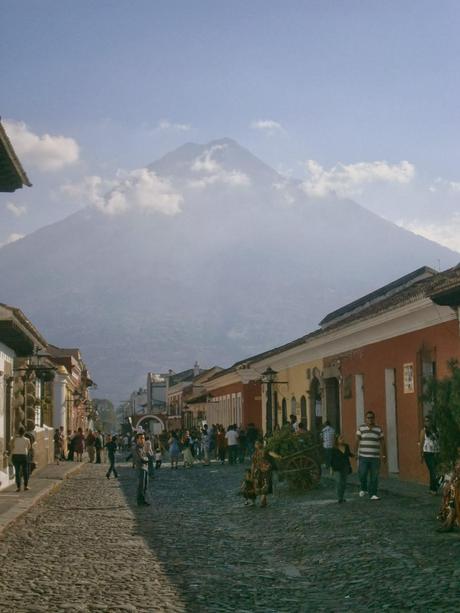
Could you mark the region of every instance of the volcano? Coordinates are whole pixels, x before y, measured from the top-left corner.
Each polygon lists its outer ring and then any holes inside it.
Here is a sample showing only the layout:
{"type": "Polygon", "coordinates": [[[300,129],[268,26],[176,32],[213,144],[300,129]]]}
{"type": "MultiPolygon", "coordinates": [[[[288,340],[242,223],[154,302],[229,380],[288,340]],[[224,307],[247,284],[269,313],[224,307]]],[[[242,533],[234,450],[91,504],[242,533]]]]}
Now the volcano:
{"type": "Polygon", "coordinates": [[[409,232],[377,216],[351,200],[307,197],[300,182],[285,178],[230,138],[203,144],[188,143],[155,162],[129,174],[104,195],[91,202],[81,202],[81,210],[58,223],[52,224],[0,249],[1,302],[20,307],[52,344],[79,347],[99,388],[97,395],[119,401],[145,382],[146,372],[188,369],[197,359],[201,366],[224,365],[278,345],[311,331],[327,313],[423,265],[435,267],[439,259],[446,268],[459,262],[459,254],[409,232]]]}

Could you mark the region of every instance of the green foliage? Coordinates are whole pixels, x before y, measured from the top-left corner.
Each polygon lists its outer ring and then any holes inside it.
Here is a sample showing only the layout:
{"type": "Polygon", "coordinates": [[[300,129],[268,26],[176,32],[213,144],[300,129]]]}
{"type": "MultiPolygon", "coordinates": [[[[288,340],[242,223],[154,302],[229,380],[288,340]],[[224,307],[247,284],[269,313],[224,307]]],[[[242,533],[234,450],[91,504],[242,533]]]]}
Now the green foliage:
{"type": "Polygon", "coordinates": [[[299,434],[292,432],[289,426],[285,426],[282,428],[274,432],[267,442],[267,450],[272,451],[282,456],[288,456],[297,452],[311,448],[311,454],[314,458],[318,452],[316,437],[311,432],[307,431],[305,433],[299,434]]]}
{"type": "Polygon", "coordinates": [[[447,468],[452,467],[457,457],[457,449],[460,445],[460,368],[457,360],[452,359],[448,364],[451,375],[441,380],[431,379],[427,381],[427,389],[423,399],[431,401],[433,408],[433,420],[439,434],[440,450],[440,459],[442,464],[447,468]]]}

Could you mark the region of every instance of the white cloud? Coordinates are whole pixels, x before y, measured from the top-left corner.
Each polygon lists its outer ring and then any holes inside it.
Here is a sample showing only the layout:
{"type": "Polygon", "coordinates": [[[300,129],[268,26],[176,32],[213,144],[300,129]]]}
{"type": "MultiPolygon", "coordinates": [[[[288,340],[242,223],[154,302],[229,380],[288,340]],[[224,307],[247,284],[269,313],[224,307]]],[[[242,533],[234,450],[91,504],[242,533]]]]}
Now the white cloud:
{"type": "Polygon", "coordinates": [[[16,233],[11,233],[3,243],[0,243],[0,247],[10,244],[25,237],[25,235],[24,234],[16,233]]]}
{"type": "Polygon", "coordinates": [[[177,123],[173,123],[167,120],[163,120],[159,122],[158,127],[159,130],[171,130],[181,132],[186,132],[191,130],[191,125],[189,124],[177,123]]]}
{"type": "Polygon", "coordinates": [[[460,213],[454,213],[448,222],[439,223],[437,222],[425,222],[417,220],[412,221],[400,220],[397,223],[399,226],[451,249],[460,252],[460,213]]]}
{"type": "Polygon", "coordinates": [[[79,147],[76,141],[72,138],[61,136],[53,136],[48,134],[38,135],[32,132],[24,122],[4,121],[5,129],[9,137],[18,156],[23,164],[33,166],[42,171],[56,171],[77,162],[79,158],[79,147]]]}
{"type": "Polygon", "coordinates": [[[213,160],[213,155],[218,151],[224,150],[226,147],[226,145],[214,145],[194,160],[190,169],[195,172],[205,172],[210,173],[217,172],[222,169],[218,162],[214,158],[213,160]]]}
{"type": "Polygon", "coordinates": [[[450,192],[455,194],[460,192],[460,182],[454,181],[449,181],[439,177],[429,186],[429,191],[433,193],[441,191],[445,191],[450,192]]]}
{"type": "Polygon", "coordinates": [[[118,185],[119,181],[104,179],[99,176],[93,176],[84,177],[80,183],[71,183],[65,184],[60,187],[60,192],[70,199],[82,202],[83,204],[88,202],[94,204],[105,195],[104,194],[118,185]]]}
{"type": "Polygon", "coordinates": [[[236,187],[242,187],[250,185],[250,178],[243,172],[236,170],[225,170],[214,157],[216,152],[224,150],[227,146],[218,144],[208,149],[194,160],[191,166],[191,170],[196,173],[202,173],[202,176],[189,182],[189,186],[193,188],[204,188],[209,185],[219,184],[218,183],[236,187]]]}
{"type": "Polygon", "coordinates": [[[120,171],[116,179],[107,180],[97,176],[86,177],[81,184],[69,184],[61,186],[61,191],[68,197],[89,203],[108,215],[115,215],[137,209],[146,212],[157,212],[167,215],[174,215],[180,212],[180,206],[183,201],[182,195],[175,191],[168,180],[158,177],[154,172],[144,168],[135,170],[127,173],[120,171]]]}
{"type": "Polygon", "coordinates": [[[415,167],[409,161],[402,161],[398,164],[389,164],[385,161],[363,162],[348,165],[339,163],[327,171],[319,163],[313,160],[307,160],[306,165],[309,176],[301,186],[309,196],[323,197],[334,194],[340,197],[352,197],[361,193],[365,185],[379,182],[405,184],[409,183],[415,175],[415,167]]]}
{"type": "Polygon", "coordinates": [[[6,205],[7,210],[9,210],[14,216],[19,217],[27,213],[27,207],[24,205],[17,205],[12,202],[7,202],[6,205]]]}
{"type": "Polygon", "coordinates": [[[262,119],[251,122],[250,127],[257,130],[264,132],[268,134],[273,134],[277,132],[284,132],[284,129],[280,123],[274,120],[268,119],[262,119]]]}

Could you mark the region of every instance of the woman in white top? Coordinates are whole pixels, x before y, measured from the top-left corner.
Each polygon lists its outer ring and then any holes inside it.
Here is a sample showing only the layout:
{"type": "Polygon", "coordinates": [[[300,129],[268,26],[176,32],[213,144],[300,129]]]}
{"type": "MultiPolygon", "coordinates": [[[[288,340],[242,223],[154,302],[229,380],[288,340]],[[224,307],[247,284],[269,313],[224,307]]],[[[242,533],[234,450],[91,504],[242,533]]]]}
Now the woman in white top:
{"type": "Polygon", "coordinates": [[[28,480],[29,476],[28,471],[28,456],[31,446],[30,440],[24,436],[25,431],[24,427],[20,426],[17,434],[12,443],[12,461],[15,468],[15,477],[18,493],[21,488],[21,474],[24,482],[24,490],[28,490],[28,480]]]}
{"type": "Polygon", "coordinates": [[[422,464],[424,461],[429,471],[430,485],[430,492],[432,495],[436,495],[439,486],[439,482],[437,472],[437,468],[439,453],[439,444],[437,431],[432,422],[431,418],[428,416],[424,418],[424,426],[420,433],[420,443],[421,458],[422,464]]]}

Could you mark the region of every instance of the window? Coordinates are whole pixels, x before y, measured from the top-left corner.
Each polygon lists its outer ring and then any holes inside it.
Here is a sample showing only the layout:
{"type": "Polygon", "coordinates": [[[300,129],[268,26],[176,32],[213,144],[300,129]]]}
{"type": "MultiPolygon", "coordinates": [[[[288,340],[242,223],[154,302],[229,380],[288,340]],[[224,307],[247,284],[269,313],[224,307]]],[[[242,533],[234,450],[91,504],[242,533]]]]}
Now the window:
{"type": "Polygon", "coordinates": [[[403,365],[403,375],[404,393],[406,394],[410,393],[414,393],[415,389],[414,380],[414,367],[413,363],[407,363],[403,365]]]}
{"type": "Polygon", "coordinates": [[[301,415],[301,419],[305,426],[307,426],[307,406],[306,397],[302,396],[300,401],[301,415]]]}

